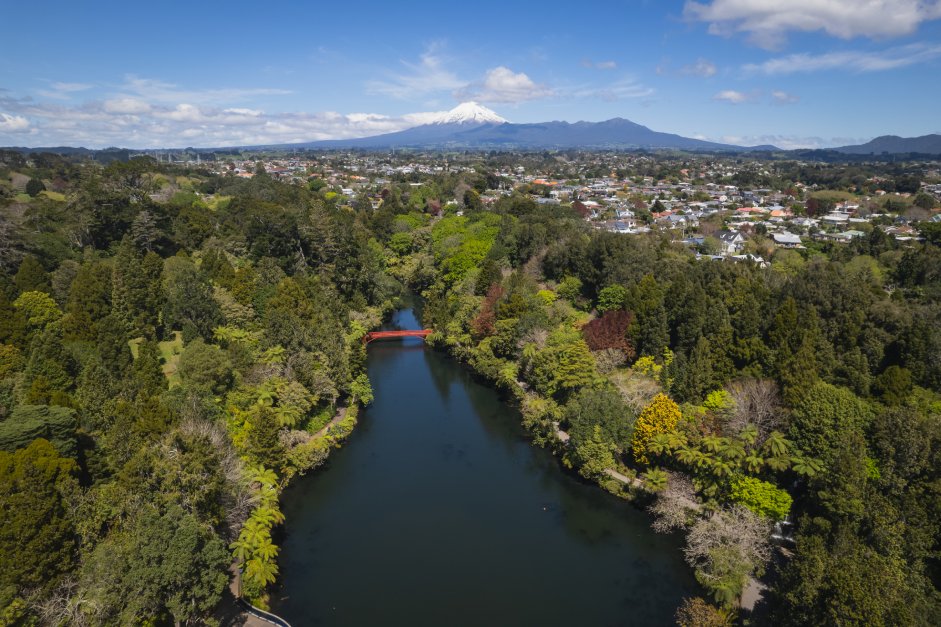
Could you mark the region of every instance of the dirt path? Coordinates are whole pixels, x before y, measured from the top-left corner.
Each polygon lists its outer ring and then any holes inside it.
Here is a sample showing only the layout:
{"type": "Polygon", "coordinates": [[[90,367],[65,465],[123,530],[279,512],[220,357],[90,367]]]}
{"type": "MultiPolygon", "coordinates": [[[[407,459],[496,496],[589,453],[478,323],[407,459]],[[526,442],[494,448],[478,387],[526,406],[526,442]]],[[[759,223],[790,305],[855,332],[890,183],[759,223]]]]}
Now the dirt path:
{"type": "Polygon", "coordinates": [[[312,435],[312,439],[320,438],[326,435],[331,427],[336,425],[346,417],[348,407],[344,405],[339,406],[336,414],[324,427],[314,434],[312,435]]]}
{"type": "Polygon", "coordinates": [[[747,610],[752,611],[757,603],[761,600],[767,587],[759,581],[750,577],[743,591],[740,601],[740,607],[747,610]]]}
{"type": "Polygon", "coordinates": [[[644,484],[641,480],[636,478],[632,479],[618,472],[612,468],[609,468],[604,471],[606,475],[622,483],[636,487],[642,488],[644,484]]]}

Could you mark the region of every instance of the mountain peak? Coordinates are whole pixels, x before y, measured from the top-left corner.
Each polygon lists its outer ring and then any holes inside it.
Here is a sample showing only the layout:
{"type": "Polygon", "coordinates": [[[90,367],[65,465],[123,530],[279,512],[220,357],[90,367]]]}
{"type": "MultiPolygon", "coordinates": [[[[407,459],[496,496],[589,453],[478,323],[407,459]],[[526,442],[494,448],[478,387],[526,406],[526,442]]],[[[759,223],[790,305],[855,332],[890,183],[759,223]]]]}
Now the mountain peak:
{"type": "Polygon", "coordinates": [[[433,118],[429,123],[432,124],[502,124],[508,122],[492,110],[473,101],[468,101],[458,105],[448,112],[444,112],[433,118]]]}

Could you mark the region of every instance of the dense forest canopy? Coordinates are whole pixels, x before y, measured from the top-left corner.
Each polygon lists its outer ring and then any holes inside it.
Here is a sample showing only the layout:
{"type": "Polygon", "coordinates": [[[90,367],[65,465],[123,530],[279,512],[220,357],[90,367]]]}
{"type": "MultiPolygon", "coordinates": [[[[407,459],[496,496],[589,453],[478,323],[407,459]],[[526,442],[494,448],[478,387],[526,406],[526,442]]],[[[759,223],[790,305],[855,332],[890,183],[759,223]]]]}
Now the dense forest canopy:
{"type": "Polygon", "coordinates": [[[357,406],[371,401],[362,336],[380,322],[406,290],[421,294],[432,346],[448,351],[518,402],[535,443],[553,447],[566,466],[653,511],[655,529],[686,531],[686,556],[709,599],[689,599],[677,614],[681,624],[717,624],[734,619],[739,599],[752,577],[764,577],[772,586],[750,620],[775,624],[912,625],[941,623],[937,586],[941,487],[941,232],[928,218],[936,205],[921,185],[933,176],[924,166],[860,163],[829,165],[642,155],[612,165],[604,154],[436,155],[447,167],[404,170],[382,155],[372,164],[383,176],[364,177],[356,156],[326,156],[290,178],[267,173],[262,158],[251,172],[134,160],[103,165],[46,154],[1,153],[0,166],[0,624],[198,624],[209,620],[236,563],[245,595],[261,606],[278,571],[272,529],[283,521],[278,496],[289,480],[318,466],[355,424],[357,406]],[[809,214],[830,210],[823,188],[853,197],[887,191],[900,204],[875,209],[913,221],[921,238],[893,239],[877,224],[847,244],[815,243],[799,250],[771,250],[770,264],[729,263],[700,258],[666,231],[631,236],[592,228],[570,201],[547,204],[549,184],[513,182],[507,173],[518,167],[575,182],[610,176],[638,185],[622,195],[639,207],[662,201],[641,189],[648,181],[680,179],[696,168],[713,184],[775,189],[809,214]],[[352,175],[365,182],[343,192],[352,175]]]}

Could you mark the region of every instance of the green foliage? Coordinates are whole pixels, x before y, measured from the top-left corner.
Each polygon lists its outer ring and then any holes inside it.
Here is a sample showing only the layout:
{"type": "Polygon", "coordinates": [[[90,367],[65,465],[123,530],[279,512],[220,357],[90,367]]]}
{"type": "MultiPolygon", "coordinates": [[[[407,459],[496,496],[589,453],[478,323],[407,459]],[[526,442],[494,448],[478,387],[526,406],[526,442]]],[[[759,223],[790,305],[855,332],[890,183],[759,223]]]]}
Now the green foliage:
{"type": "Polygon", "coordinates": [[[167,614],[177,623],[196,622],[208,616],[220,599],[228,578],[227,569],[229,556],[221,539],[178,506],[171,506],[164,512],[145,504],[124,527],[97,546],[85,565],[82,573],[97,609],[99,618],[103,623],[140,624],[162,619],[167,614]]]}
{"type": "Polygon", "coordinates": [[[597,384],[600,379],[590,352],[580,333],[571,328],[559,327],[550,334],[545,347],[532,358],[532,383],[542,394],[559,398],[565,398],[580,388],[597,384]]]}
{"type": "Polygon", "coordinates": [[[254,462],[269,467],[275,467],[280,464],[283,453],[283,448],[278,436],[280,426],[277,413],[269,407],[262,405],[256,405],[249,414],[246,423],[246,430],[245,449],[249,457],[254,462]]]}
{"type": "Polygon", "coordinates": [[[826,461],[831,458],[838,443],[844,433],[861,433],[871,420],[871,411],[867,404],[848,390],[820,382],[806,390],[801,399],[793,409],[789,433],[791,438],[800,450],[809,455],[826,461]]]}
{"type": "Polygon", "coordinates": [[[559,284],[556,290],[559,296],[574,305],[580,300],[583,286],[581,280],[573,276],[566,276],[559,284]]]}
{"type": "Polygon", "coordinates": [[[626,288],[620,285],[613,285],[603,288],[599,293],[596,308],[599,313],[616,310],[624,308],[627,302],[629,294],[626,288]]]}
{"type": "Polygon", "coordinates": [[[112,307],[111,268],[103,263],[86,263],[79,267],[71,283],[65,307],[67,318],[63,322],[68,337],[83,340],[91,340],[97,336],[99,326],[104,318],[110,314],[112,307]]]}
{"type": "Polygon", "coordinates": [[[243,526],[236,541],[230,545],[242,571],[242,592],[251,600],[261,599],[266,587],[275,581],[278,571],[276,560],[279,550],[273,543],[271,537],[272,527],[283,522],[284,517],[278,506],[277,475],[263,466],[252,468],[250,478],[258,503],[243,526]]]}
{"type": "Polygon", "coordinates": [[[47,293],[51,291],[50,279],[42,264],[33,255],[27,255],[22,260],[14,277],[14,283],[19,294],[36,291],[47,293]]]}
{"type": "Polygon", "coordinates": [[[70,514],[69,501],[77,487],[73,478],[78,468],[73,460],[62,457],[48,441],[37,438],[27,446],[14,452],[0,451],[0,509],[3,513],[3,523],[0,527],[0,589],[13,585],[24,591],[38,587],[48,591],[74,564],[76,547],[73,521],[70,514]]]}
{"type": "Polygon", "coordinates": [[[64,407],[41,405],[18,405],[6,420],[0,421],[0,450],[11,452],[25,447],[38,438],[43,438],[52,444],[62,456],[74,458],[77,452],[76,431],[77,423],[74,409],[64,407]]]}
{"type": "Polygon", "coordinates": [[[193,263],[180,257],[173,257],[165,261],[162,279],[164,306],[162,314],[163,324],[168,329],[182,329],[184,343],[200,337],[208,341],[212,336],[212,330],[222,322],[222,316],[218,305],[212,297],[212,289],[207,279],[198,271],[193,263]]]}
{"type": "Polygon", "coordinates": [[[499,284],[502,280],[502,272],[500,267],[496,261],[488,257],[481,265],[475,283],[475,294],[479,296],[485,296],[492,285],[499,284]]]}
{"type": "Polygon", "coordinates": [[[47,293],[38,291],[28,291],[22,293],[13,303],[14,308],[22,312],[30,331],[40,331],[44,329],[50,324],[60,319],[62,314],[55,302],[47,293]]]}
{"type": "Polygon", "coordinates": [[[201,338],[187,344],[180,356],[179,369],[180,375],[185,385],[192,386],[216,394],[222,394],[231,386],[233,379],[233,372],[232,365],[224,351],[214,345],[205,343],[201,338]]]}
{"type": "Polygon", "coordinates": [[[896,365],[892,365],[876,378],[873,384],[873,389],[881,398],[884,403],[891,405],[900,405],[904,403],[906,399],[910,397],[912,390],[912,376],[910,371],[896,365]]]}
{"type": "Polygon", "coordinates": [[[565,407],[563,415],[573,444],[577,447],[590,440],[599,438],[613,450],[619,453],[626,451],[630,446],[634,420],[633,412],[626,406],[618,393],[609,389],[594,389],[588,388],[580,391],[565,407]]]}
{"type": "Polygon", "coordinates": [[[350,389],[350,397],[363,405],[369,405],[373,400],[373,391],[368,378],[365,373],[359,375],[351,382],[350,389]]]}
{"type": "Polygon", "coordinates": [[[39,195],[39,193],[46,190],[44,183],[40,180],[36,178],[30,178],[26,185],[25,190],[27,194],[31,197],[35,197],[39,195]]]}
{"type": "Polygon", "coordinates": [[[168,298],[163,313],[163,325],[169,328],[181,328],[193,313],[211,304],[198,301],[187,303],[184,299],[205,297],[205,292],[201,292],[195,284],[196,278],[181,269],[188,269],[180,258],[173,258],[165,263],[153,252],[144,253],[130,237],[125,237],[120,244],[112,265],[111,288],[111,300],[114,314],[132,335],[142,335],[153,338],[157,334],[162,297],[168,298]],[[161,273],[165,279],[161,293],[161,273]],[[164,265],[170,266],[165,273],[164,265]]]}
{"type": "Polygon", "coordinates": [[[442,277],[447,283],[452,284],[461,280],[473,269],[480,265],[490,251],[499,229],[499,216],[485,213],[476,215],[474,219],[462,216],[452,216],[441,219],[432,228],[432,247],[436,258],[442,269],[442,277]]]}
{"type": "Polygon", "coordinates": [[[583,439],[575,445],[575,457],[578,463],[579,473],[588,478],[596,478],[602,476],[605,470],[615,465],[614,454],[616,449],[612,442],[606,437],[599,425],[594,425],[589,436],[583,439]]]}
{"type": "Polygon", "coordinates": [[[732,480],[731,484],[730,499],[747,507],[756,514],[778,521],[783,520],[790,511],[793,499],[787,492],[767,482],[753,477],[739,476],[732,480]]]}

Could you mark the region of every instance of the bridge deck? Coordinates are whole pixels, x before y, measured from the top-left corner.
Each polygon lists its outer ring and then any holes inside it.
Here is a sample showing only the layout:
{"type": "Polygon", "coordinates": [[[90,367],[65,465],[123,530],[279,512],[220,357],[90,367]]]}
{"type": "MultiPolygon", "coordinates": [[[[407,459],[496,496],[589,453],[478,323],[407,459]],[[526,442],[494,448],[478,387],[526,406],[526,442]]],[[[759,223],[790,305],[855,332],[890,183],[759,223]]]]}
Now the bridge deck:
{"type": "Polygon", "coordinates": [[[421,330],[410,330],[388,331],[376,331],[367,333],[363,338],[363,343],[368,343],[375,340],[384,339],[394,339],[408,337],[418,337],[425,338],[432,333],[432,329],[425,329],[421,330]]]}

